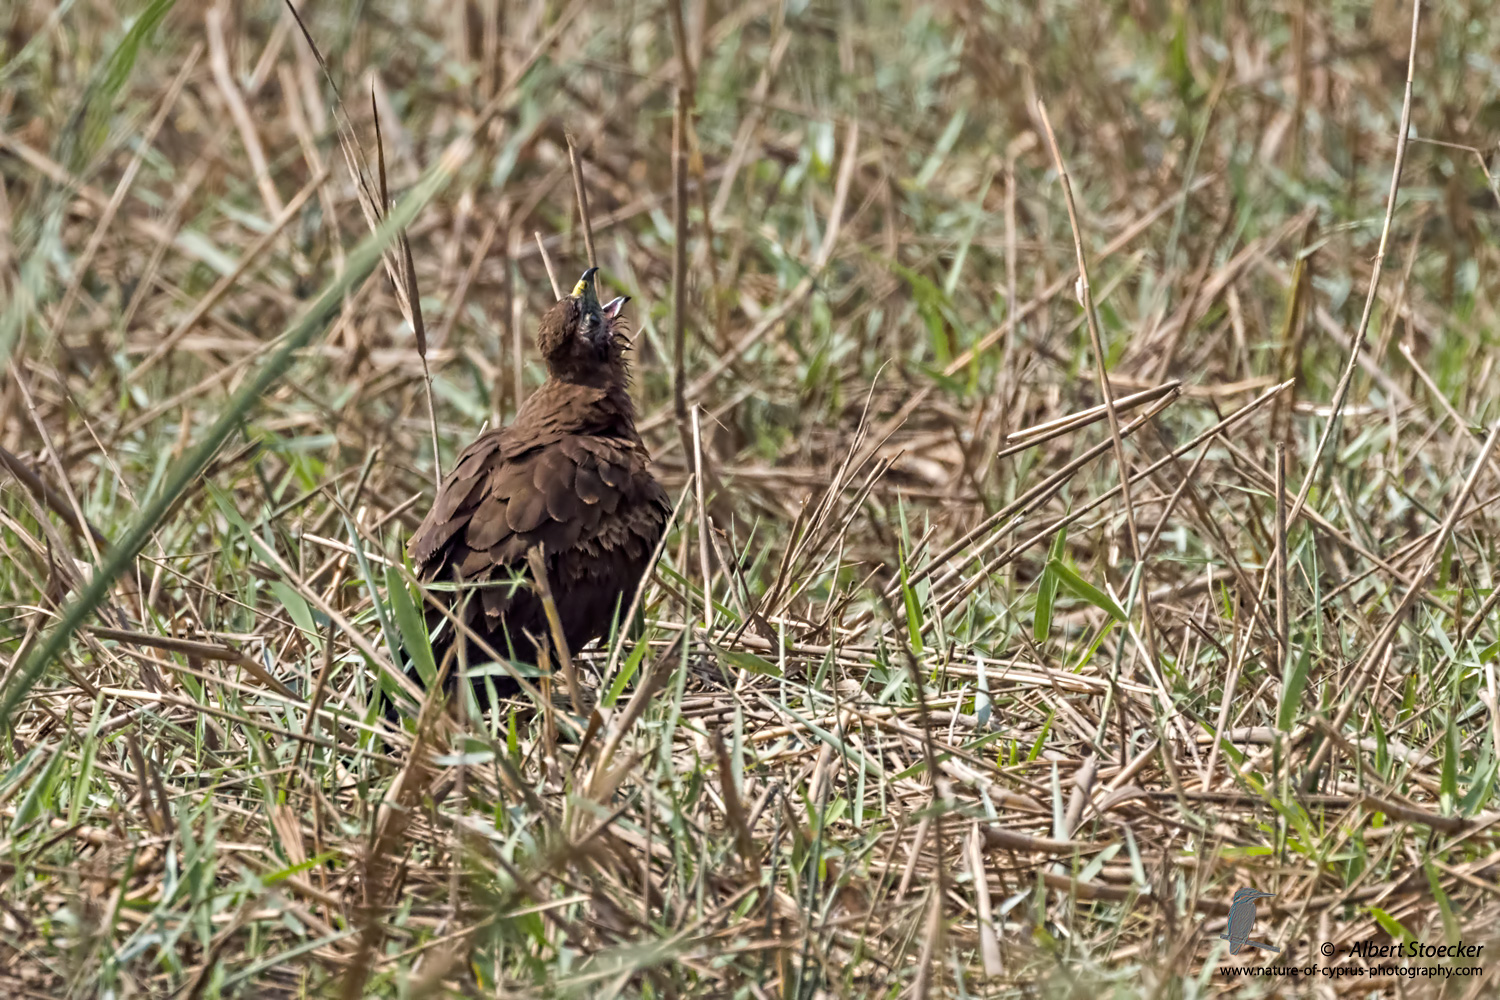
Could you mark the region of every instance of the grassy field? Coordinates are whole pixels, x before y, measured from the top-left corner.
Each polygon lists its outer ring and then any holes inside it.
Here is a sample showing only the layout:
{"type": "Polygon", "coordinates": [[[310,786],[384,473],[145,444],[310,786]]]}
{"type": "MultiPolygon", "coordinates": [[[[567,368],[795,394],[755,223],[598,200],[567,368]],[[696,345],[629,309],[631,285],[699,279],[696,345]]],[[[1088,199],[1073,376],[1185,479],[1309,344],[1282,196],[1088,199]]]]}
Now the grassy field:
{"type": "Polygon", "coordinates": [[[1496,292],[1500,290],[1500,23],[1489,4],[1245,0],[960,0],[932,5],[616,0],[301,3],[312,47],[280,0],[20,0],[0,5],[0,989],[4,997],[910,997],[1490,996],[1500,978],[1500,551],[1496,292]],[[630,294],[639,425],[678,512],[641,600],[643,625],[577,657],[585,715],[544,675],[518,702],[481,718],[402,695],[404,724],[390,728],[375,697],[426,644],[405,542],[458,451],[541,382],[534,319],[589,261],[585,217],[607,295],[630,294]],[[1262,889],[1251,938],[1280,950],[1229,950],[1230,901],[1262,889]],[[1477,956],[1376,958],[1361,948],[1462,943],[1477,956]],[[1235,977],[1268,964],[1314,975],[1235,977]],[[578,208],[570,136],[588,199],[578,208]]]}

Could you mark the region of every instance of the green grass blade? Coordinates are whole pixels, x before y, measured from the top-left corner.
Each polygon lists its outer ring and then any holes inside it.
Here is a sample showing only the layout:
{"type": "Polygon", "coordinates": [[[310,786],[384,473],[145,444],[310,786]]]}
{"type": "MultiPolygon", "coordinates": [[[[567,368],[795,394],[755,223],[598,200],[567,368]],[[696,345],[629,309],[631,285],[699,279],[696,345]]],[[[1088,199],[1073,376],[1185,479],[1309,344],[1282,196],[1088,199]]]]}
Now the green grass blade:
{"type": "Polygon", "coordinates": [[[1062,560],[1055,558],[1049,561],[1048,569],[1054,574],[1057,584],[1075,596],[1105,611],[1118,621],[1125,621],[1127,617],[1123,609],[1104,591],[1090,583],[1062,560]]]}
{"type": "Polygon", "coordinates": [[[1304,644],[1302,651],[1287,673],[1283,688],[1282,699],[1278,714],[1277,728],[1283,732],[1290,732],[1295,724],[1305,685],[1311,667],[1311,658],[1310,649],[1304,644]]]}
{"type": "Polygon", "coordinates": [[[433,652],[425,623],[397,569],[392,566],[387,566],[385,573],[388,598],[407,653],[411,657],[424,684],[429,688],[436,683],[437,670],[433,652]]]}
{"type": "Polygon", "coordinates": [[[1053,567],[1061,563],[1061,557],[1066,541],[1066,526],[1055,537],[1051,546],[1048,559],[1040,579],[1033,625],[1033,639],[1038,642],[1045,641],[1049,632],[1057,593],[1060,581],[1053,567]]]}

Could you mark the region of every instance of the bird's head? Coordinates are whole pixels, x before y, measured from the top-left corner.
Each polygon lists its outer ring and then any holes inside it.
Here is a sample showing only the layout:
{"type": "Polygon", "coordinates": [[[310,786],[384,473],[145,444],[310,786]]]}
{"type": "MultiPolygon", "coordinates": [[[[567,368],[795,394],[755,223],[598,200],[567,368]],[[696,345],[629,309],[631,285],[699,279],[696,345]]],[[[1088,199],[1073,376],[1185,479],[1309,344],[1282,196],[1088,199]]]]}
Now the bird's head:
{"type": "Polygon", "coordinates": [[[557,380],[587,384],[608,384],[625,377],[624,351],[629,345],[621,312],[628,298],[618,297],[601,306],[595,286],[595,275],[599,268],[590,267],[583,274],[571,293],[559,300],[542,316],[538,331],[538,346],[546,362],[549,374],[557,380]]]}

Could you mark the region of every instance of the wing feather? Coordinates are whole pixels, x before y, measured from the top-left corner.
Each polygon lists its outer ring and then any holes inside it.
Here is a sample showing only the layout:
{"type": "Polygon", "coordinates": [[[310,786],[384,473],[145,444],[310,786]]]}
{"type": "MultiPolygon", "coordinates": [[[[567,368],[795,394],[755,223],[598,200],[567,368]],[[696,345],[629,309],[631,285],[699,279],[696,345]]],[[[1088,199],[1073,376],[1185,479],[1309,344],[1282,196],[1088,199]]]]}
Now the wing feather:
{"type": "Polygon", "coordinates": [[[559,448],[544,453],[536,463],[533,475],[533,487],[545,495],[548,516],[554,521],[565,523],[578,517],[582,503],[574,488],[578,465],[559,448]]]}
{"type": "Polygon", "coordinates": [[[449,521],[423,525],[423,530],[413,536],[409,547],[414,561],[418,564],[419,570],[425,572],[427,565],[439,551],[443,549],[457,532],[464,526],[463,521],[456,519],[449,521]]]}
{"type": "Polygon", "coordinates": [[[523,534],[535,531],[547,517],[546,494],[534,487],[528,486],[510,497],[506,509],[506,521],[511,531],[519,534],[523,534]]]}

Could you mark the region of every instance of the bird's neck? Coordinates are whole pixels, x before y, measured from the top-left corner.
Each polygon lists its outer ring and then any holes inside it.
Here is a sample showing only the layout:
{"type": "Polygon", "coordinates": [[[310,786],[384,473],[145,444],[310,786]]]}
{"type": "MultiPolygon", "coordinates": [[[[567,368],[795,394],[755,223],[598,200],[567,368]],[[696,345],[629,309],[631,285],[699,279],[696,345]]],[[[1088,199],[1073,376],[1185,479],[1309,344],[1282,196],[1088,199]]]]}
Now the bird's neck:
{"type": "Polygon", "coordinates": [[[516,416],[515,424],[534,428],[541,433],[605,435],[639,441],[635,428],[635,408],[626,387],[619,382],[591,385],[550,378],[527,399],[516,416]]]}

